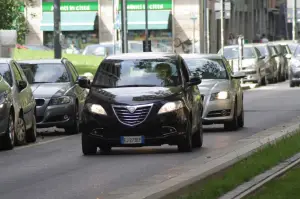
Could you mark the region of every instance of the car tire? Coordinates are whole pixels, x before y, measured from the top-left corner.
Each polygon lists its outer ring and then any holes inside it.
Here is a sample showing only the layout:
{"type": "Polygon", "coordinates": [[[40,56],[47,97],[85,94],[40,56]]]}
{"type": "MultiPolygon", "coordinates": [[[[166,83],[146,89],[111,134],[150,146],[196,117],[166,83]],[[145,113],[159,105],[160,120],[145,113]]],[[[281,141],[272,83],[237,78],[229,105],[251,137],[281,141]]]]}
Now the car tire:
{"type": "Polygon", "coordinates": [[[20,116],[17,120],[17,124],[14,126],[16,126],[15,129],[16,129],[15,134],[15,143],[18,147],[19,146],[26,144],[26,127],[24,119],[20,116]]]}
{"type": "Polygon", "coordinates": [[[84,133],[83,132],[81,137],[82,139],[82,151],[84,155],[95,155],[97,152],[97,146],[92,142],[90,137],[86,134],[84,133]]]}
{"type": "Polygon", "coordinates": [[[0,137],[1,139],[0,138],[1,149],[6,150],[12,150],[14,148],[15,142],[14,137],[15,139],[15,125],[14,118],[12,114],[12,112],[9,116],[7,128],[4,136],[2,137],[0,137]]]}
{"type": "Polygon", "coordinates": [[[244,126],[244,106],[242,101],[242,107],[240,115],[238,117],[238,126],[241,128],[245,127],[244,126]]]}
{"type": "Polygon", "coordinates": [[[36,120],[35,114],[33,114],[32,117],[32,126],[27,132],[26,136],[26,140],[28,143],[32,143],[36,142],[37,137],[37,133],[36,120]]]}
{"type": "Polygon", "coordinates": [[[239,126],[238,123],[237,109],[237,105],[235,102],[234,113],[232,121],[224,123],[224,129],[227,130],[231,131],[235,131],[237,130],[239,126]]]}
{"type": "Polygon", "coordinates": [[[290,81],[290,87],[295,87],[296,86],[294,82],[292,81],[290,81]]]}
{"type": "Polygon", "coordinates": [[[73,125],[71,127],[65,128],[64,129],[66,133],[67,134],[71,135],[73,134],[77,134],[81,131],[79,131],[80,122],[79,111],[77,103],[75,106],[75,117],[73,125]]]}
{"type": "Polygon", "coordinates": [[[191,152],[193,147],[192,142],[192,129],[190,119],[189,121],[188,119],[187,124],[186,136],[179,140],[178,147],[178,151],[181,152],[191,152]]]}
{"type": "Polygon", "coordinates": [[[201,119],[199,126],[198,124],[198,128],[197,131],[193,134],[192,139],[192,144],[193,148],[201,148],[203,144],[203,133],[202,120],[201,119]]]}

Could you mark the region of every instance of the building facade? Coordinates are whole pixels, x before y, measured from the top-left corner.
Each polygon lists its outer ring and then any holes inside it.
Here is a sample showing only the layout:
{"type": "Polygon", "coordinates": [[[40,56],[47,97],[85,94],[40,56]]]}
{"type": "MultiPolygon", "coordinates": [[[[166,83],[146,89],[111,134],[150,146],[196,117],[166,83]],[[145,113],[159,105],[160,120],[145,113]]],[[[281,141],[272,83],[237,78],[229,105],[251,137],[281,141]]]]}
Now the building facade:
{"type": "MultiPolygon", "coordinates": [[[[207,2],[196,0],[148,0],[148,18],[149,40],[151,40],[152,48],[159,49],[162,51],[172,51],[190,53],[193,39],[193,35],[196,42],[196,52],[202,52],[209,47],[211,53],[216,53],[220,47],[220,20],[216,20],[216,14],[214,8],[215,0],[207,0],[207,2]],[[209,38],[204,33],[206,16],[209,16],[209,38]],[[209,14],[204,14],[207,7],[209,14]],[[194,24],[192,18],[196,19],[194,24]],[[192,33],[195,29],[195,35],[192,33]]],[[[79,48],[84,48],[87,44],[107,42],[120,41],[120,0],[61,0],[61,30],[65,38],[63,43],[67,46],[73,44],[79,48]]],[[[287,27],[285,22],[280,19],[280,5],[282,5],[282,0],[231,0],[231,4],[230,19],[225,19],[224,23],[225,35],[224,40],[226,45],[230,33],[237,35],[244,35],[246,41],[251,42],[259,39],[263,33],[271,39],[277,39],[283,32],[287,32],[287,27]]],[[[33,6],[24,9],[25,15],[30,25],[30,32],[25,40],[29,44],[41,44],[53,46],[53,0],[37,0],[33,6]]],[[[127,8],[128,38],[130,42],[131,48],[138,48],[142,51],[141,44],[145,37],[145,0],[127,0],[127,8]]]]}

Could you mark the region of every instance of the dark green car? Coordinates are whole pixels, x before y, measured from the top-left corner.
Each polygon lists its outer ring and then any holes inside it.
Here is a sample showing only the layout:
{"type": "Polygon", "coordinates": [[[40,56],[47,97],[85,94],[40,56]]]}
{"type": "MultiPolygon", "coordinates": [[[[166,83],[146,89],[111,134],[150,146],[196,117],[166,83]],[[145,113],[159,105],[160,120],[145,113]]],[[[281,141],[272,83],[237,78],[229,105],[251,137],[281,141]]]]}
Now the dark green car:
{"type": "Polygon", "coordinates": [[[31,88],[27,81],[26,77],[19,65],[15,61],[11,59],[0,59],[0,148],[7,150],[13,149],[15,145],[22,145],[28,142],[36,142],[36,123],[35,110],[36,105],[31,88]]]}

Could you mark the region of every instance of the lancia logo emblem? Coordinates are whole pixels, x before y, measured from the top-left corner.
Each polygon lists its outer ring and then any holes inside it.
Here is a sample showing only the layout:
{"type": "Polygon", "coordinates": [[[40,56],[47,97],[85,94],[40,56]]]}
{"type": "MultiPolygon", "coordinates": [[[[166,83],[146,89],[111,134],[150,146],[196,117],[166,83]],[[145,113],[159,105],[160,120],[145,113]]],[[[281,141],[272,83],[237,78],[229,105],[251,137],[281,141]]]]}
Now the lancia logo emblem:
{"type": "Polygon", "coordinates": [[[134,106],[128,106],[126,107],[127,109],[130,113],[134,113],[136,111],[136,107],[134,106]]]}

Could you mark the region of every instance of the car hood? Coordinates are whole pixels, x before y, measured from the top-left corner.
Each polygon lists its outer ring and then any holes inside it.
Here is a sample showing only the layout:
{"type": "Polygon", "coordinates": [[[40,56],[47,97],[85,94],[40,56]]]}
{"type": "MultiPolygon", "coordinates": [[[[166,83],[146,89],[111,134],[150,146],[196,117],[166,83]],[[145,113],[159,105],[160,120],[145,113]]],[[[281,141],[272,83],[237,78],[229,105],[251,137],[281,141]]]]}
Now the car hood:
{"type": "MultiPolygon", "coordinates": [[[[243,68],[249,68],[249,66],[252,66],[257,63],[255,62],[257,61],[256,58],[250,58],[248,59],[244,59],[242,60],[242,64],[243,68]]],[[[235,72],[239,71],[238,60],[239,59],[228,59],[228,61],[232,67],[233,68],[233,72],[235,72]]]]}
{"type": "Polygon", "coordinates": [[[114,88],[100,89],[95,87],[91,89],[91,93],[93,97],[93,101],[97,100],[101,101],[105,101],[109,103],[124,104],[130,104],[132,105],[144,103],[151,103],[165,99],[172,98],[179,95],[182,90],[181,87],[168,87],[170,88],[162,87],[132,87],[114,88]]]}
{"type": "Polygon", "coordinates": [[[32,84],[31,87],[33,94],[35,98],[50,98],[54,96],[60,96],[65,94],[67,90],[71,87],[71,84],[69,83],[38,83],[36,84],[32,84]]]}
{"type": "Polygon", "coordinates": [[[198,86],[199,89],[201,94],[205,95],[209,95],[209,94],[217,92],[229,90],[230,86],[229,80],[220,79],[203,79],[201,84],[199,85],[198,86]]]}

